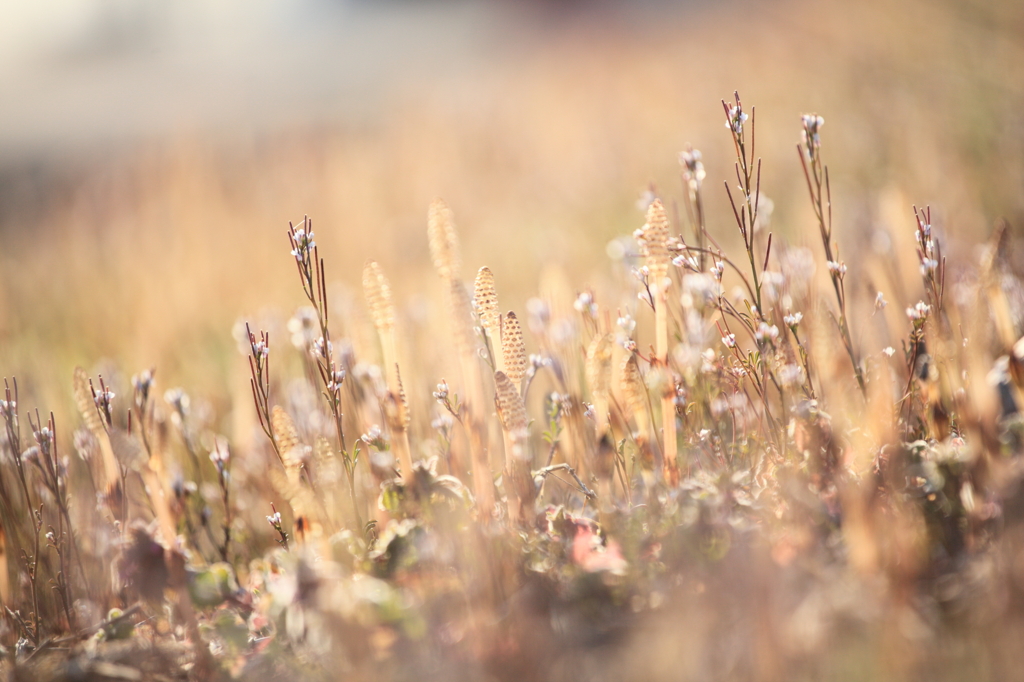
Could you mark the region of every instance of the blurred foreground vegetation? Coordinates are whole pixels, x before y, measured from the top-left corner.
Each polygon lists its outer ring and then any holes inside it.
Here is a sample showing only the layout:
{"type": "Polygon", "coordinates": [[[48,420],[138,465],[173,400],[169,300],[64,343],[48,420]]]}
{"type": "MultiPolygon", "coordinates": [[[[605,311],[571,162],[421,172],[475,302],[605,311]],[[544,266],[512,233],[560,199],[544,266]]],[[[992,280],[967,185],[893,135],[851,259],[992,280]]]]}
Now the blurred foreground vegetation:
{"type": "Polygon", "coordinates": [[[11,169],[0,216],[0,375],[8,377],[0,436],[0,517],[4,533],[2,666],[17,679],[411,679],[1024,679],[1017,653],[1024,625],[1024,502],[1020,488],[1024,286],[1018,228],[1022,221],[1024,16],[1013,3],[789,3],[695,9],[688,20],[617,33],[598,23],[564,28],[531,59],[431,91],[400,92],[381,120],[225,143],[160,143],[81,163],[81,172],[46,170],[35,185],[11,169]]]}

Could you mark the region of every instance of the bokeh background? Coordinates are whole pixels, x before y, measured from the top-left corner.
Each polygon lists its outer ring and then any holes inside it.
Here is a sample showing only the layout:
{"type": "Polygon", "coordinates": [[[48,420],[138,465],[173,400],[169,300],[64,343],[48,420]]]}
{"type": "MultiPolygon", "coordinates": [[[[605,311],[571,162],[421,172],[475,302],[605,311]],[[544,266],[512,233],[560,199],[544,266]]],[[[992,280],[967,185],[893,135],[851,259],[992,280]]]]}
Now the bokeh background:
{"type": "MultiPolygon", "coordinates": [[[[277,331],[301,300],[285,236],[287,224],[309,214],[341,306],[348,292],[358,301],[361,266],[371,256],[389,273],[409,331],[441,306],[425,238],[425,211],[432,197],[444,196],[455,211],[469,272],[486,263],[495,271],[504,306],[521,310],[547,272],[558,267],[572,288],[597,287],[610,270],[607,243],[640,227],[637,198],[652,186],[669,201],[682,196],[677,155],[689,142],[705,154],[709,228],[725,247],[737,244],[722,182],[731,176],[732,152],[720,102],[736,90],[757,113],[757,153],[764,158],[762,191],[773,200],[771,228],[781,239],[818,248],[796,151],[802,112],[824,115],[825,157],[831,168],[837,238],[852,269],[887,252],[893,234],[912,234],[912,204],[931,204],[951,254],[969,260],[1001,216],[1016,230],[1024,221],[1024,4],[1016,0],[732,0],[676,2],[265,0],[147,3],[125,0],[43,0],[31,3],[4,1],[0,26],[0,376],[18,375],[25,405],[69,406],[71,368],[80,364],[92,370],[113,359],[127,374],[153,365],[163,386],[184,385],[199,394],[223,399],[248,371],[231,335],[237,319],[264,320],[277,331]]],[[[425,371],[410,380],[424,392],[438,378],[425,371]]]]}

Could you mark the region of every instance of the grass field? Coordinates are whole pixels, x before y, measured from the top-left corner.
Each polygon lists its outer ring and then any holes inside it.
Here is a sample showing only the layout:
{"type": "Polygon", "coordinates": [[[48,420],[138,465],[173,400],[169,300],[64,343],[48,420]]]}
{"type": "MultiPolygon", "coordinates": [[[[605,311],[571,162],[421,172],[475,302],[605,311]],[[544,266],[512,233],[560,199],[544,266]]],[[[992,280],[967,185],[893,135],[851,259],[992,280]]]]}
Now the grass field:
{"type": "Polygon", "coordinates": [[[7,377],[0,446],[2,665],[16,679],[644,679],[801,680],[1024,679],[1017,652],[1024,627],[1024,499],[1021,494],[1024,291],[1020,226],[1024,221],[1024,14],[1013,2],[791,2],[541,15],[530,45],[417,84],[386,89],[379,112],[230,136],[203,132],[6,162],[0,194],[0,376],[7,377]]]}

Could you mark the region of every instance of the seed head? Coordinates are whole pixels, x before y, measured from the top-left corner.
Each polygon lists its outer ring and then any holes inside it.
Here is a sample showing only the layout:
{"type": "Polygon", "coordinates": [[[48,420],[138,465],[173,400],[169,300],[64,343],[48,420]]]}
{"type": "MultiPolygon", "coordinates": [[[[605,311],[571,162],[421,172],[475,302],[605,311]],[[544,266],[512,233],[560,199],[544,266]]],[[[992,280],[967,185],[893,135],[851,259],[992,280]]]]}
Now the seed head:
{"type": "Polygon", "coordinates": [[[627,355],[623,364],[620,379],[620,388],[629,411],[633,414],[638,426],[643,425],[647,404],[646,387],[643,382],[637,363],[632,355],[627,355]]]}
{"type": "Polygon", "coordinates": [[[474,302],[478,316],[482,325],[487,331],[488,335],[492,340],[498,337],[500,315],[498,311],[498,306],[493,274],[489,268],[485,266],[480,268],[475,280],[474,295],[474,302]]]}
{"type": "Polygon", "coordinates": [[[428,213],[428,241],[430,250],[435,267],[442,279],[449,279],[458,277],[461,266],[459,245],[452,218],[452,212],[444,201],[439,198],[431,204],[428,213]]]}
{"type": "Polygon", "coordinates": [[[496,393],[495,402],[498,414],[503,428],[514,444],[522,445],[526,440],[528,432],[528,422],[525,406],[517,388],[513,382],[504,372],[498,371],[494,376],[496,393]]]}
{"type": "Polygon", "coordinates": [[[519,385],[525,376],[528,368],[528,361],[520,325],[515,313],[510,311],[504,318],[502,326],[502,349],[505,371],[508,377],[515,385],[519,385]]]}
{"type": "Polygon", "coordinates": [[[668,247],[669,234],[670,230],[668,218],[661,200],[655,199],[647,210],[647,221],[642,230],[642,251],[646,258],[647,266],[656,283],[660,285],[662,279],[667,271],[668,265],[671,259],[668,247]]]}
{"type": "Polygon", "coordinates": [[[585,369],[587,382],[595,399],[606,399],[611,387],[611,381],[612,351],[613,343],[611,334],[603,334],[594,337],[587,349],[585,369]]]}
{"type": "Polygon", "coordinates": [[[394,328],[394,310],[389,282],[378,263],[371,260],[365,264],[363,274],[363,282],[364,294],[375,326],[379,334],[385,334],[394,328]]]}

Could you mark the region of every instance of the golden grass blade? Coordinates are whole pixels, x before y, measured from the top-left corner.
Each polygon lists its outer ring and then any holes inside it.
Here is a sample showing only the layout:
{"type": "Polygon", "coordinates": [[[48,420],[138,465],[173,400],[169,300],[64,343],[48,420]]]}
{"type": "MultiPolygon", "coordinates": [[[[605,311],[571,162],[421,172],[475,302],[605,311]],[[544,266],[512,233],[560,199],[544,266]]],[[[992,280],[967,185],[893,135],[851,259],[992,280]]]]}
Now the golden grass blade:
{"type": "Polygon", "coordinates": [[[598,427],[597,431],[600,437],[607,427],[607,416],[609,395],[611,388],[611,379],[613,340],[611,334],[600,334],[593,338],[587,349],[585,367],[586,380],[591,392],[594,403],[598,427]]]}
{"type": "Polygon", "coordinates": [[[120,494],[120,467],[114,453],[109,435],[97,410],[88,376],[82,367],[76,367],[73,376],[73,387],[76,404],[86,427],[96,438],[99,444],[102,458],[103,470],[103,476],[106,486],[106,492],[116,499],[120,494]]]}
{"type": "Polygon", "coordinates": [[[6,530],[0,523],[0,600],[4,604],[9,604],[11,598],[9,580],[8,557],[6,537],[6,530]]]}
{"type": "Polygon", "coordinates": [[[472,307],[470,298],[465,286],[460,280],[452,279],[449,283],[449,292],[448,303],[454,338],[460,353],[465,357],[475,358],[477,342],[476,336],[473,331],[472,307]]]}
{"type": "Polygon", "coordinates": [[[396,390],[389,391],[385,399],[384,411],[392,437],[392,446],[400,466],[403,478],[410,476],[412,471],[412,461],[408,435],[408,427],[410,423],[408,405],[397,364],[394,369],[397,383],[396,390]]]}
{"type": "Polygon", "coordinates": [[[96,436],[105,432],[100,415],[99,416],[89,384],[88,376],[82,367],[75,367],[73,377],[73,388],[76,405],[87,429],[96,436]]]}

